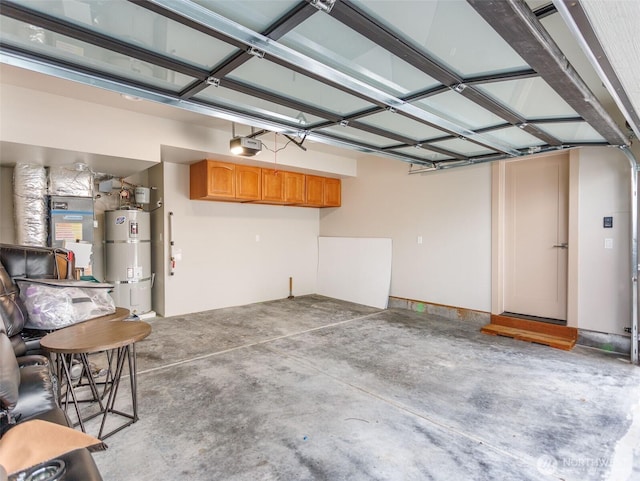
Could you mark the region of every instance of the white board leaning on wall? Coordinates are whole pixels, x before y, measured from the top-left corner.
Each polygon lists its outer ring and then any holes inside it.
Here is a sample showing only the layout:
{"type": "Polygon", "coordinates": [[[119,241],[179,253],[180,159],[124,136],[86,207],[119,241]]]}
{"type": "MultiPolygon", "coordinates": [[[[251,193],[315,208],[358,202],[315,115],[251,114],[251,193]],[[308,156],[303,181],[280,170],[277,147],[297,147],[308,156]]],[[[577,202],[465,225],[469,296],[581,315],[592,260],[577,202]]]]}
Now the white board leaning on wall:
{"type": "Polygon", "coordinates": [[[317,284],[318,294],[334,298],[383,309],[387,307],[390,290],[392,258],[392,240],[388,238],[323,237],[319,237],[319,251],[317,284]]]}

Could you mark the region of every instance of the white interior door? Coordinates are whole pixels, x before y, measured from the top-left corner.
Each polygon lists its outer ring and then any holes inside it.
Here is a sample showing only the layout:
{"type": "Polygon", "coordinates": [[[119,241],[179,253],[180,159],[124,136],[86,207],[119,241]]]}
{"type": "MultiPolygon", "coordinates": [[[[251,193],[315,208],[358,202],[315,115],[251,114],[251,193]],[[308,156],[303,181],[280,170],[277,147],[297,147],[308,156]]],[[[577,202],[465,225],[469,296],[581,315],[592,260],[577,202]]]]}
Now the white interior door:
{"type": "Polygon", "coordinates": [[[505,274],[504,307],[506,312],[563,320],[567,320],[567,280],[568,258],[568,220],[569,161],[568,155],[557,155],[520,161],[508,162],[505,167],[505,274]]]}

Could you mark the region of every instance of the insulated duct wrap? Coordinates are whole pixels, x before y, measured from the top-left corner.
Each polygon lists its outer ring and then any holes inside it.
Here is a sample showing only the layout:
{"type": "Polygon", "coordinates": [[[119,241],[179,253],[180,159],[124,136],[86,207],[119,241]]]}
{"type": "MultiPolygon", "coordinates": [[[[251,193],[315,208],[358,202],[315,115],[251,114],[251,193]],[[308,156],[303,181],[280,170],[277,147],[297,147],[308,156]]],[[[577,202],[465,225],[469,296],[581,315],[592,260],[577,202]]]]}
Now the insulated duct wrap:
{"type": "Polygon", "coordinates": [[[78,164],[75,170],[63,167],[51,167],[49,171],[49,194],[59,196],[89,197],[93,197],[93,175],[91,171],[86,169],[85,164],[78,164]]]}
{"type": "Polygon", "coordinates": [[[14,211],[16,243],[22,245],[47,246],[47,207],[46,203],[47,185],[47,177],[45,167],[27,164],[17,164],[14,168],[14,211]]]}

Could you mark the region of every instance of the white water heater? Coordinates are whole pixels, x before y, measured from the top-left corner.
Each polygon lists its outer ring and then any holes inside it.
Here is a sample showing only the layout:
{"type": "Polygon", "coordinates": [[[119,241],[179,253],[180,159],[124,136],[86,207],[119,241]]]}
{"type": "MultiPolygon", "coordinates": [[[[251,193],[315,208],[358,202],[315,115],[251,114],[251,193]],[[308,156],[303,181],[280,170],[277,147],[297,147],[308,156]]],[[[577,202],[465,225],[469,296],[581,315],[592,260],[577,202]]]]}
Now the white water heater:
{"type": "Polygon", "coordinates": [[[149,213],[138,209],[122,209],[105,212],[105,281],[114,285],[114,289],[111,294],[117,306],[129,309],[132,314],[143,314],[151,311],[151,285],[152,281],[151,260],[150,217],[149,213]]]}

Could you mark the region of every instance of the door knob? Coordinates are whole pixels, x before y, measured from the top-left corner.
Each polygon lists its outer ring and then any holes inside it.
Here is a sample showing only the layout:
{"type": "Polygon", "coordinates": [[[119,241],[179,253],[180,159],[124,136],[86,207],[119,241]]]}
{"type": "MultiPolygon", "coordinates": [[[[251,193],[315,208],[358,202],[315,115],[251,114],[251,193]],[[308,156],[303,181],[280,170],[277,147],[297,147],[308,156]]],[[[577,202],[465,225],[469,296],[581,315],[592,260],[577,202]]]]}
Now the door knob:
{"type": "Polygon", "coordinates": [[[568,248],[568,244],[566,243],[563,243],[559,244],[553,245],[554,248],[559,248],[566,249],[568,248]]]}

